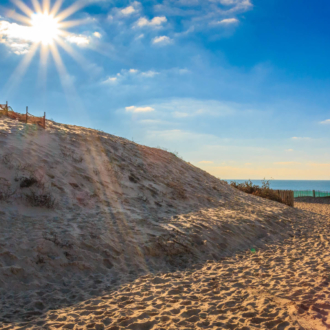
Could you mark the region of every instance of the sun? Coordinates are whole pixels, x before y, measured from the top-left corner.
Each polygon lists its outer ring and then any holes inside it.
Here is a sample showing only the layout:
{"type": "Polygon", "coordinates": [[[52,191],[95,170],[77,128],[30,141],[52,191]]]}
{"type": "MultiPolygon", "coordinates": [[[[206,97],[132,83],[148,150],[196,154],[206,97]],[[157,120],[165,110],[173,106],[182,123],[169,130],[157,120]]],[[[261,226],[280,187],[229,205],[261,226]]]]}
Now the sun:
{"type": "Polygon", "coordinates": [[[14,26],[13,35],[25,41],[29,48],[25,55],[16,69],[8,79],[5,88],[5,92],[9,94],[12,89],[16,88],[29,66],[36,53],[40,50],[40,67],[39,72],[40,86],[45,86],[46,82],[47,65],[49,54],[51,54],[61,79],[64,89],[71,96],[74,89],[72,85],[69,93],[67,74],[66,69],[61,57],[61,53],[58,46],[66,52],[85,68],[89,62],[85,58],[70,45],[72,40],[77,44],[82,44],[86,46],[89,44],[89,39],[69,32],[68,29],[87,23],[85,19],[80,19],[70,20],[70,17],[78,11],[86,6],[88,2],[83,0],[69,1],[72,4],[63,9],[62,6],[65,0],[31,0],[32,7],[28,5],[26,0],[11,0],[18,10],[7,10],[6,14],[8,18],[17,22],[14,26]]]}
{"type": "Polygon", "coordinates": [[[58,20],[51,15],[47,13],[35,13],[31,15],[31,39],[35,42],[40,42],[44,45],[49,45],[58,37],[60,33],[59,24],[58,20]]]}

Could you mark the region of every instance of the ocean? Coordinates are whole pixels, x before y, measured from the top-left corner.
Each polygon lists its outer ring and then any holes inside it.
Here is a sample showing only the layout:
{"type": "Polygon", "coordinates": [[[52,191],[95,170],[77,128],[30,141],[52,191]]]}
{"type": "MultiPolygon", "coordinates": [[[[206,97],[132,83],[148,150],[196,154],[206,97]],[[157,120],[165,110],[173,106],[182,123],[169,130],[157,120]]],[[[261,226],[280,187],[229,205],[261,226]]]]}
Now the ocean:
{"type": "MultiPolygon", "coordinates": [[[[286,190],[305,190],[326,191],[330,191],[330,180],[269,180],[270,186],[271,189],[286,190]]],[[[263,180],[250,180],[254,183],[253,184],[261,186],[263,180]]],[[[242,183],[248,180],[225,180],[229,183],[232,181],[234,181],[238,183],[242,183]]]]}

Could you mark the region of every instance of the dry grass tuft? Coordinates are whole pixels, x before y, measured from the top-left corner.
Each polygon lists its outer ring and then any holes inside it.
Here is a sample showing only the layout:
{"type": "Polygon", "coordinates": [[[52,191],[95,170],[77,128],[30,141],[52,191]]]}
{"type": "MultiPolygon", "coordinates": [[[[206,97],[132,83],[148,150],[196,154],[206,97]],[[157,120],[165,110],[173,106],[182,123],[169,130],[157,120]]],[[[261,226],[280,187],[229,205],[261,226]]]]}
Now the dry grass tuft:
{"type": "Polygon", "coordinates": [[[31,206],[38,207],[45,207],[49,209],[55,208],[54,207],[56,202],[55,200],[49,192],[45,193],[37,193],[33,191],[30,193],[25,195],[25,197],[27,201],[31,206]]]}
{"type": "Polygon", "coordinates": [[[233,187],[237,189],[246,193],[271,200],[276,201],[280,203],[286,204],[278,194],[271,189],[270,190],[269,181],[264,180],[261,187],[257,185],[254,185],[251,180],[246,181],[246,182],[238,184],[237,182],[233,181],[229,184],[233,187]]]}

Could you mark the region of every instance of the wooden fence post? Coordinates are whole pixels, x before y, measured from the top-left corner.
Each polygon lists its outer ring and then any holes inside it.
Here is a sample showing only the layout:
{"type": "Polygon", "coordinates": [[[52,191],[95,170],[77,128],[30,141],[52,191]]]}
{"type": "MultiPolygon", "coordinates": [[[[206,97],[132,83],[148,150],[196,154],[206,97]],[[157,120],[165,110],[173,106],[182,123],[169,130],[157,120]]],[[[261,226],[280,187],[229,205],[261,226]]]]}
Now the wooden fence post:
{"type": "Polygon", "coordinates": [[[28,123],[28,106],[26,106],[26,123],[28,123]]]}
{"type": "Polygon", "coordinates": [[[46,126],[45,123],[46,125],[45,120],[46,116],[46,112],[44,112],[44,119],[43,120],[44,128],[45,130],[46,126]]]}
{"type": "Polygon", "coordinates": [[[315,198],[315,190],[313,190],[313,198],[315,198]]]}
{"type": "Polygon", "coordinates": [[[6,101],[5,113],[7,117],[8,115],[8,101],[6,101]]]}

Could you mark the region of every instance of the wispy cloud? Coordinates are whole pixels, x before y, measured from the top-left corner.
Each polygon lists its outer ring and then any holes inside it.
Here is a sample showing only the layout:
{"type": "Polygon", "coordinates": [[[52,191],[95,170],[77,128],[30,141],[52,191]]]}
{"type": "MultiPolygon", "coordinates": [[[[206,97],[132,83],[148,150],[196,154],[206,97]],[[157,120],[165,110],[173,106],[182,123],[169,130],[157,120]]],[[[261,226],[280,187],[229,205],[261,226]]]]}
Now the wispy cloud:
{"type": "Polygon", "coordinates": [[[330,119],[326,119],[328,120],[321,121],[320,124],[330,124],[330,119]]]}
{"type": "Polygon", "coordinates": [[[173,116],[177,118],[185,118],[190,116],[191,114],[185,112],[181,112],[175,111],[174,113],[173,111],[173,116]]]}
{"type": "Polygon", "coordinates": [[[122,70],[114,76],[106,78],[103,82],[104,83],[123,82],[126,80],[130,81],[131,79],[135,79],[152,78],[161,73],[158,72],[153,70],[145,71],[140,71],[137,69],[132,68],[128,70],[124,69],[122,70]]]}
{"type": "Polygon", "coordinates": [[[152,70],[148,70],[150,71],[142,72],[141,71],[141,76],[148,77],[152,78],[153,77],[159,74],[160,73],[152,70]]]}
{"type": "Polygon", "coordinates": [[[294,165],[301,164],[300,162],[290,161],[286,162],[276,162],[273,164],[278,165],[294,165]]]}
{"type": "Polygon", "coordinates": [[[143,124],[149,124],[147,125],[152,124],[158,124],[163,122],[161,120],[153,119],[145,119],[138,121],[143,124]]]}
{"type": "Polygon", "coordinates": [[[204,161],[200,161],[197,163],[204,164],[212,164],[215,162],[211,161],[207,161],[203,160],[204,161]]]}
{"type": "Polygon", "coordinates": [[[292,137],[291,139],[296,141],[311,140],[311,138],[309,137],[292,137]]]}
{"type": "Polygon", "coordinates": [[[158,36],[160,37],[155,37],[152,41],[153,44],[158,44],[163,45],[170,44],[172,42],[172,38],[171,40],[168,36],[158,36]]]}
{"type": "Polygon", "coordinates": [[[240,21],[239,20],[235,18],[227,18],[229,19],[224,19],[220,21],[217,22],[217,24],[225,25],[229,25],[236,24],[240,21]]]}
{"type": "Polygon", "coordinates": [[[107,78],[104,82],[103,80],[103,84],[113,83],[117,82],[117,79],[119,78],[115,77],[111,77],[107,78]]]}
{"type": "Polygon", "coordinates": [[[130,107],[126,107],[125,110],[129,112],[137,113],[141,113],[150,112],[154,111],[155,109],[149,106],[145,107],[140,107],[132,106],[128,106],[130,107]]]}
{"type": "Polygon", "coordinates": [[[330,163],[309,163],[310,166],[317,167],[330,167],[330,163]]]}
{"type": "Polygon", "coordinates": [[[183,0],[179,1],[165,1],[160,4],[154,6],[155,11],[160,14],[166,15],[170,22],[172,17],[183,17],[185,24],[180,25],[176,24],[179,29],[175,31],[176,35],[185,36],[194,31],[201,31],[207,29],[209,29],[210,25],[219,24],[224,26],[235,25],[239,22],[236,16],[249,10],[253,7],[250,0],[183,0]]]}
{"type": "Polygon", "coordinates": [[[212,116],[216,117],[223,116],[233,115],[239,111],[239,106],[234,103],[230,103],[222,102],[215,100],[201,100],[190,98],[179,98],[156,103],[150,105],[155,107],[164,114],[169,117],[181,118],[192,117],[201,117],[212,116]]]}

